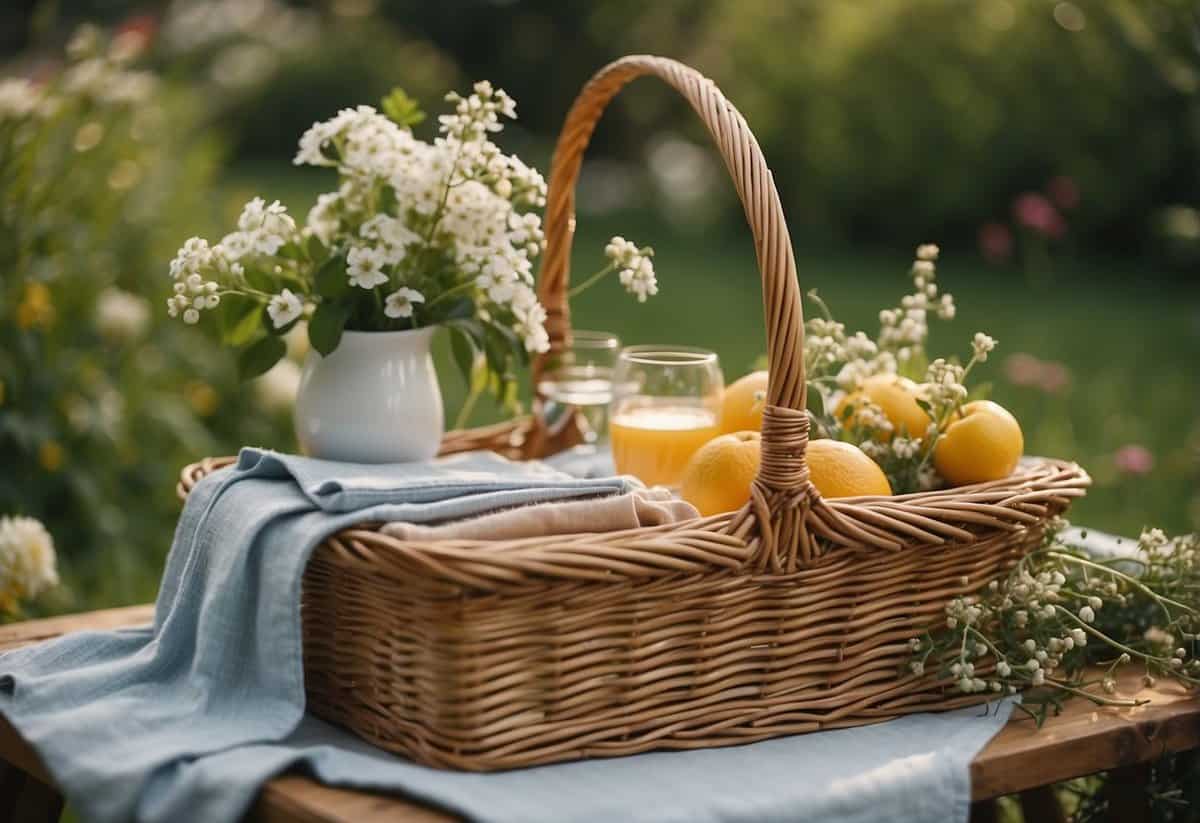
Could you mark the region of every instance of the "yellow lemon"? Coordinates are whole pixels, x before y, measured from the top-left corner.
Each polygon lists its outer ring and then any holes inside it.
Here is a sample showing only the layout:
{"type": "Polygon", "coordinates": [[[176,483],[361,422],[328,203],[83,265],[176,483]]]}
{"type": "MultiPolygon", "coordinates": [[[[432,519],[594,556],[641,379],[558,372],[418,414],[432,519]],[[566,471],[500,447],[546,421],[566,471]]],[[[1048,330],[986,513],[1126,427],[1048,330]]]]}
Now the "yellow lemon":
{"type": "Polygon", "coordinates": [[[684,471],[680,492],[682,498],[694,505],[703,517],[738,509],[749,500],[751,484],[758,471],[761,453],[760,433],[752,431],[741,431],[734,433],[721,435],[710,440],[693,454],[684,471]]]}
{"type": "Polygon", "coordinates": [[[859,448],[849,443],[827,439],[809,441],[806,452],[811,481],[824,498],[832,498],[874,495],[892,495],[892,490],[886,476],[878,465],[859,448]]]}
{"type": "Polygon", "coordinates": [[[1023,452],[1023,436],[1019,423],[1013,415],[1001,406],[991,401],[977,401],[966,404],[958,417],[949,424],[934,449],[934,466],[946,481],[955,486],[1001,479],[1011,474],[1023,452]]]}
{"type": "Polygon", "coordinates": [[[743,431],[762,431],[762,411],[765,401],[768,382],[768,372],[764,370],[754,372],[744,376],[726,388],[723,395],[720,426],[723,433],[743,431]]]}
{"type": "Polygon", "coordinates": [[[838,405],[835,414],[838,420],[847,423],[852,416],[857,418],[864,400],[869,401],[880,408],[893,427],[892,433],[880,432],[876,437],[877,441],[888,442],[897,434],[919,439],[923,437],[931,419],[917,403],[917,384],[906,378],[891,374],[879,374],[865,379],[861,388],[846,395],[838,405]]]}

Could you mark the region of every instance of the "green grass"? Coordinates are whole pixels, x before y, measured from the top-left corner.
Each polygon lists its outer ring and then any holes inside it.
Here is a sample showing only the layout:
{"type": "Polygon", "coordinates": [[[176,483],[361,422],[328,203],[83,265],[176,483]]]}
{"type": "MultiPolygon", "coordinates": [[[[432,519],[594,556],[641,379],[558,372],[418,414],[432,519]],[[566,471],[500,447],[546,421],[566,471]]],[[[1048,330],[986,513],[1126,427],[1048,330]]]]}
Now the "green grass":
{"type": "MultiPolygon", "coordinates": [[[[1175,532],[1200,528],[1200,500],[1197,490],[1200,425],[1197,408],[1200,355],[1200,284],[1169,283],[1133,263],[1057,261],[1032,284],[1020,270],[993,268],[966,254],[946,253],[939,267],[939,283],[955,296],[960,311],[953,322],[935,324],[930,344],[934,355],[967,354],[972,333],[982,329],[1000,340],[1000,347],[976,375],[979,382],[993,382],[992,398],[1012,410],[1023,424],[1028,452],[1077,460],[1092,473],[1096,485],[1071,511],[1074,522],[1132,536],[1148,523],[1175,532]],[[1018,351],[1063,363],[1072,377],[1068,389],[1055,395],[1012,385],[1003,377],[1003,360],[1018,351]],[[1155,470],[1145,477],[1121,476],[1112,463],[1112,452],[1129,442],[1145,445],[1156,457],[1155,470]]],[[[728,382],[749,370],[765,350],[762,298],[752,245],[747,231],[689,233],[639,213],[597,220],[582,219],[572,260],[580,278],[598,268],[606,238],[616,232],[655,246],[661,293],[640,305],[611,279],[586,292],[571,306],[575,327],[615,331],[625,343],[672,343],[698,345],[718,351],[728,382]]],[[[803,290],[816,288],[848,328],[876,332],[878,310],[895,304],[906,288],[910,247],[881,252],[798,252],[798,274],[803,290]]],[[[236,216],[236,204],[257,192],[284,200],[301,217],[324,181],[317,172],[302,176],[280,170],[240,170],[224,192],[236,216]]],[[[442,340],[436,349],[449,418],[453,419],[465,394],[442,340]]],[[[484,402],[472,420],[495,419],[484,402]]]]}

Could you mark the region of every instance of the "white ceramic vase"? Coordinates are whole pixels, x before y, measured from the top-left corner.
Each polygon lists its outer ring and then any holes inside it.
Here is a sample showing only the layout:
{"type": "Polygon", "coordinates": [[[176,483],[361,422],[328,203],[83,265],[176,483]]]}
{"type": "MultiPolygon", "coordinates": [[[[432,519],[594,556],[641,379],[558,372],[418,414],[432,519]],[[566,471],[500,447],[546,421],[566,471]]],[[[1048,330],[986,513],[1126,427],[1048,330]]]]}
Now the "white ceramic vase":
{"type": "Polygon", "coordinates": [[[377,463],[421,461],[436,456],[444,432],[443,403],[430,349],[435,327],[391,332],[344,332],[337,348],[328,357],[311,350],[306,358],[295,406],[295,429],[302,452],[314,457],[349,462],[377,463]]]}

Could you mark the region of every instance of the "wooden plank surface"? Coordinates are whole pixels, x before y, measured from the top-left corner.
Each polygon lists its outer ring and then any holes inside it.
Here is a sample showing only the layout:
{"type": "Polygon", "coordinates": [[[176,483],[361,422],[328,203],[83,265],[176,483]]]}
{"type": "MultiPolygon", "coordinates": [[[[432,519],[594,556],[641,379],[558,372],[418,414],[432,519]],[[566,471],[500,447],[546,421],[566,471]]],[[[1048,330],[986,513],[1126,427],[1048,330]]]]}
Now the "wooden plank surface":
{"type": "MultiPolygon", "coordinates": [[[[1041,729],[1019,712],[971,763],[973,799],[980,800],[1018,792],[1095,772],[1149,762],[1167,753],[1200,748],[1200,699],[1171,683],[1161,683],[1152,688],[1143,687],[1137,675],[1126,675],[1119,684],[1120,694],[1150,700],[1150,705],[1128,709],[1101,708],[1080,699],[1069,701],[1061,715],[1049,718],[1041,729]]],[[[264,787],[249,818],[270,823],[297,821],[308,823],[367,823],[386,820],[401,823],[445,823],[454,817],[401,798],[322,786],[304,776],[290,775],[274,779],[264,787]]],[[[84,629],[108,629],[147,623],[152,619],[153,607],[148,605],[0,626],[0,651],[48,639],[66,632],[84,629]]],[[[36,754],[0,716],[0,757],[48,783],[49,777],[36,754]]]]}
{"type": "Polygon", "coordinates": [[[971,764],[972,790],[975,799],[994,797],[1105,770],[1148,762],[1168,753],[1200,748],[1200,699],[1173,682],[1162,681],[1153,688],[1144,687],[1138,674],[1127,672],[1118,679],[1119,696],[1153,701],[1149,705],[1133,708],[1100,707],[1079,698],[1067,702],[1061,714],[1048,719],[1040,730],[1025,713],[1015,712],[1012,720],[997,734],[971,764]]]}

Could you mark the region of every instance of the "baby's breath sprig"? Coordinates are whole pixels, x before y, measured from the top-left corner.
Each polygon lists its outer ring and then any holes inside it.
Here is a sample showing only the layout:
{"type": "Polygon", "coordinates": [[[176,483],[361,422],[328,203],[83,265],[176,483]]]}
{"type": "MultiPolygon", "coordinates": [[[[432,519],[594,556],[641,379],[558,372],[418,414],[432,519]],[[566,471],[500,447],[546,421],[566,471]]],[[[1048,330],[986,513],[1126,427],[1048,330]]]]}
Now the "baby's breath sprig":
{"type": "Polygon", "coordinates": [[[1157,528],[1143,531],[1134,556],[1100,560],[1066,543],[1061,537],[1061,520],[1041,548],[1025,556],[1004,579],[992,581],[973,595],[955,598],[946,608],[945,625],[909,642],[913,655],[907,670],[921,676],[931,664],[961,692],[1011,693],[1031,688],[1021,707],[1040,722],[1069,696],[1079,696],[1101,705],[1136,706],[1137,700],[1119,695],[1117,672],[1127,665],[1141,665],[1145,684],[1151,685],[1159,678],[1171,678],[1190,688],[1200,685],[1200,665],[1196,646],[1200,612],[1195,605],[1195,592],[1200,585],[1200,534],[1170,540],[1157,528]]]}
{"type": "Polygon", "coordinates": [[[605,248],[605,256],[608,262],[605,266],[568,291],[568,298],[574,298],[613,272],[618,272],[618,279],[627,292],[635,296],[639,302],[645,302],[647,298],[658,294],[658,284],[653,263],[654,250],[651,246],[640,247],[635,243],[620,236],[613,236],[605,248]]]}
{"type": "Polygon", "coordinates": [[[875,340],[861,331],[850,334],[815,289],[806,294],[818,311],[806,321],[804,355],[809,386],[811,435],[854,442],[881,466],[896,494],[935,488],[943,483],[932,466],[933,452],[941,436],[954,421],[969,398],[967,379],[976,365],[986,361],[997,342],[984,332],[975,333],[966,365],[955,359],[937,358],[930,362],[927,347],[930,316],[949,321],[957,314],[953,296],[940,292],[936,279],[936,263],[941,250],[934,244],[921,244],[909,271],[914,291],[902,298],[899,306],[879,312],[880,330],[875,340]],[[858,389],[880,374],[909,380],[916,400],[929,416],[930,424],[924,431],[897,431],[885,411],[858,389]]]}

